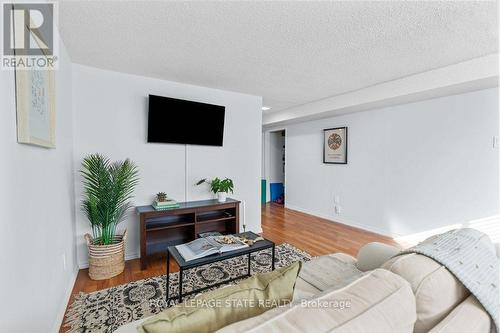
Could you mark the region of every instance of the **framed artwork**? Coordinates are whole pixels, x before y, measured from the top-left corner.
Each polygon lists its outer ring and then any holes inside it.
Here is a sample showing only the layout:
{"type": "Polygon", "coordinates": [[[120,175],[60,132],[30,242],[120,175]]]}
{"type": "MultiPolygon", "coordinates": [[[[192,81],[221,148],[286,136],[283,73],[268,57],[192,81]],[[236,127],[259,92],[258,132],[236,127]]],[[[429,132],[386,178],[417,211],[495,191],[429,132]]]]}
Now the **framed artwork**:
{"type": "Polygon", "coordinates": [[[348,131],[347,127],[339,127],[337,128],[324,129],[324,140],[323,163],[332,164],[347,164],[348,142],[348,131]]]}
{"type": "Polygon", "coordinates": [[[16,69],[16,100],[17,122],[17,142],[22,143],[36,145],[48,148],[55,148],[55,89],[54,74],[53,70],[20,70],[16,69]]]}
{"type": "MultiPolygon", "coordinates": [[[[43,68],[41,69],[16,67],[15,72],[16,106],[17,120],[17,139],[18,143],[30,144],[48,148],[55,148],[55,88],[54,69],[43,68]]],[[[14,36],[18,33],[24,33],[21,26],[14,24],[14,36]]],[[[34,38],[35,43],[40,44],[38,39],[34,38]]],[[[43,53],[42,57],[47,57],[42,48],[43,53]]]]}

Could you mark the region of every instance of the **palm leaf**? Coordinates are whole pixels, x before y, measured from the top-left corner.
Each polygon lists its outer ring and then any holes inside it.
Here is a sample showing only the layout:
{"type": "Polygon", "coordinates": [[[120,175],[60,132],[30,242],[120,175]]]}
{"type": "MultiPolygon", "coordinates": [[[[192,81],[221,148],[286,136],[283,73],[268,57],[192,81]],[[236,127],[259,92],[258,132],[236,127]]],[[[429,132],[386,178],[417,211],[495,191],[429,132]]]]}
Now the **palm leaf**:
{"type": "Polygon", "coordinates": [[[83,178],[84,198],[82,202],[82,208],[92,227],[94,238],[102,244],[110,244],[113,242],[117,226],[125,217],[126,213],[131,206],[129,201],[133,196],[133,192],[139,180],[137,167],[128,159],[124,161],[111,163],[107,157],[99,154],[92,154],[83,159],[81,173],[83,178]]]}

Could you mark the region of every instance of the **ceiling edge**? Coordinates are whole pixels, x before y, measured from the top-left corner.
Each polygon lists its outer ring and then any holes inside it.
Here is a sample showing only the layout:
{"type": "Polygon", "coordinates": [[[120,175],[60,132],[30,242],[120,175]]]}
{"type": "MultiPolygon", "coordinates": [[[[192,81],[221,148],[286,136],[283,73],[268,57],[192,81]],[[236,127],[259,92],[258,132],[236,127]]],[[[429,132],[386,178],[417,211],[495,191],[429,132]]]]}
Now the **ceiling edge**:
{"type": "Polygon", "coordinates": [[[386,82],[358,90],[320,100],[306,104],[275,112],[265,113],[263,117],[263,126],[267,127],[331,117],[334,116],[401,104],[484,89],[498,86],[499,72],[499,54],[495,53],[490,55],[448,66],[386,82]]]}

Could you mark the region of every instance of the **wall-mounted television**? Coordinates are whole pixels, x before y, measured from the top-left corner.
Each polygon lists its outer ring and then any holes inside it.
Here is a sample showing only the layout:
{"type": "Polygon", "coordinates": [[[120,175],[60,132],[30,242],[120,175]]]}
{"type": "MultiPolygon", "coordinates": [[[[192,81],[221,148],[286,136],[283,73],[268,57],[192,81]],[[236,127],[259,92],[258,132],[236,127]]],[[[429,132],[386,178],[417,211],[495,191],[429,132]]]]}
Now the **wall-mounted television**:
{"type": "Polygon", "coordinates": [[[147,141],[153,143],[168,143],[219,146],[223,145],[224,124],[225,116],[225,107],[216,105],[165,97],[153,95],[149,95],[148,134],[147,141]]]}

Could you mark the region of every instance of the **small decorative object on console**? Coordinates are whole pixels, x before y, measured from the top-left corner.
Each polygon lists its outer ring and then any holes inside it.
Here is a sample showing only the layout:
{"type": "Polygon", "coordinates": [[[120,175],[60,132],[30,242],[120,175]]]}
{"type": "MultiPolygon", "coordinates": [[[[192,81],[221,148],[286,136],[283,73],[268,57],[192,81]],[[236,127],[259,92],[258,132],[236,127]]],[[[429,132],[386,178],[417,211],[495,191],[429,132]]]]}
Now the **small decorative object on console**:
{"type": "Polygon", "coordinates": [[[179,203],[178,203],[173,200],[172,199],[172,203],[164,204],[159,204],[159,203],[155,201],[152,205],[155,210],[166,210],[170,209],[179,208],[180,207],[179,203]]]}
{"type": "Polygon", "coordinates": [[[234,185],[233,180],[228,178],[226,178],[222,180],[217,177],[210,181],[205,178],[200,180],[196,183],[196,185],[200,185],[204,183],[208,183],[210,186],[212,192],[217,195],[219,203],[220,202],[225,202],[227,197],[227,193],[229,192],[233,193],[234,185]]]}
{"type": "Polygon", "coordinates": [[[167,201],[167,194],[164,192],[160,192],[156,194],[156,199],[158,202],[162,202],[167,201]]]}
{"type": "Polygon", "coordinates": [[[175,200],[168,198],[165,192],[160,192],[156,194],[156,198],[152,205],[156,210],[164,210],[173,208],[177,208],[180,206],[175,200]]]}

